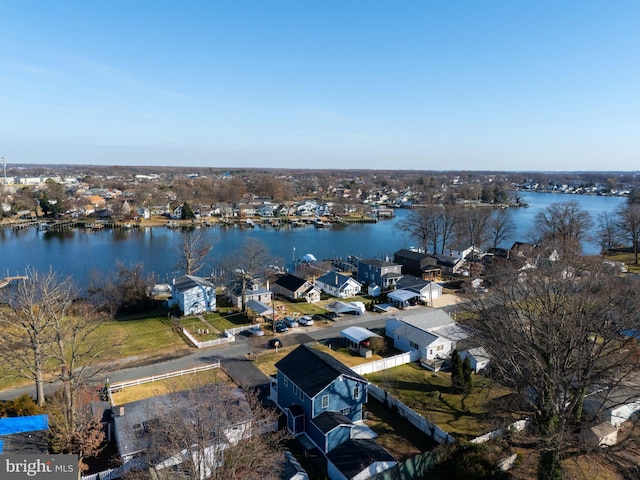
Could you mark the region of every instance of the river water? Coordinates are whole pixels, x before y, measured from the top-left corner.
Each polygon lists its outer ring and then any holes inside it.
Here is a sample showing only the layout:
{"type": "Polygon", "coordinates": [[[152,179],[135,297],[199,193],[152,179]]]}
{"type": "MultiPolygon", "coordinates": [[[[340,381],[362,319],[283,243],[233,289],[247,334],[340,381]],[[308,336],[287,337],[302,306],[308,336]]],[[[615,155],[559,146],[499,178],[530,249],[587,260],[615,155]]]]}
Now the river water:
{"type": "MultiPolygon", "coordinates": [[[[60,275],[71,275],[79,286],[84,284],[93,270],[106,274],[115,272],[117,260],[129,265],[142,262],[146,272],[155,274],[159,281],[168,281],[175,273],[176,256],[174,252],[180,241],[179,231],[162,227],[125,230],[109,230],[92,232],[76,229],[60,232],[43,233],[33,229],[17,231],[8,228],[0,229],[0,277],[23,274],[27,265],[42,272],[50,267],[60,275]]],[[[213,270],[217,260],[233,254],[247,238],[256,238],[267,246],[277,265],[287,267],[307,253],[311,253],[318,259],[345,258],[351,255],[364,258],[392,256],[394,251],[416,244],[397,230],[396,223],[407,215],[408,210],[398,209],[394,219],[381,221],[376,224],[359,224],[322,229],[309,227],[274,229],[270,227],[242,228],[211,227],[203,230],[207,238],[215,244],[208,262],[208,269],[213,270]]],[[[521,196],[531,207],[510,209],[518,233],[504,246],[509,246],[515,240],[526,241],[528,231],[537,212],[554,203],[574,200],[596,220],[598,213],[608,211],[613,212],[617,206],[624,202],[625,198],[541,193],[525,193],[521,196]]],[[[598,254],[597,244],[585,243],[584,248],[586,254],[598,254]]]]}

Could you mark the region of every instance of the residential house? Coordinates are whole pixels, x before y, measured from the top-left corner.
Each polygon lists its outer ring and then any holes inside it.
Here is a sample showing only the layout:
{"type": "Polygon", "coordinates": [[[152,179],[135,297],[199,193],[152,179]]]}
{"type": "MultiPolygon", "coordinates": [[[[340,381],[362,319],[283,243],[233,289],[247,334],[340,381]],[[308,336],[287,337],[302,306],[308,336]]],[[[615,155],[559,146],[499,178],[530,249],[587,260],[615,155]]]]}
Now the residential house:
{"type": "Polygon", "coordinates": [[[248,282],[244,291],[244,297],[242,291],[242,283],[238,282],[235,286],[229,289],[227,293],[229,299],[233,306],[242,310],[243,304],[243,297],[245,302],[255,301],[265,305],[271,305],[273,296],[273,294],[269,289],[268,282],[266,287],[256,280],[253,280],[248,282]]]}
{"type": "Polygon", "coordinates": [[[331,356],[308,345],[301,345],[281,360],[276,363],[275,393],[272,389],[272,396],[280,409],[286,414],[288,430],[295,435],[304,435],[325,454],[351,438],[354,422],[362,420],[363,406],[367,399],[367,381],[331,356]]]}
{"type": "Polygon", "coordinates": [[[358,261],[357,279],[361,284],[375,284],[380,286],[384,290],[394,287],[397,282],[402,276],[402,266],[392,262],[376,259],[368,259],[358,261]]]}
{"type": "Polygon", "coordinates": [[[404,351],[417,351],[420,359],[424,362],[442,361],[449,357],[456,347],[458,341],[469,337],[468,332],[458,324],[443,310],[434,309],[427,311],[420,315],[407,318],[392,317],[386,321],[385,332],[388,337],[393,339],[394,347],[404,351]]]}
{"type": "Polygon", "coordinates": [[[584,401],[584,407],[586,412],[593,416],[598,415],[602,421],[606,421],[615,427],[619,427],[623,423],[637,416],[640,411],[640,385],[623,385],[610,389],[603,389],[587,395],[584,401]]]}
{"type": "Polygon", "coordinates": [[[183,205],[177,205],[170,211],[169,215],[172,220],[178,220],[182,219],[183,209],[183,205]]]}
{"type": "Polygon", "coordinates": [[[321,292],[319,288],[314,285],[310,282],[306,280],[291,274],[286,274],[279,277],[274,283],[272,288],[274,293],[293,300],[304,299],[309,303],[314,303],[320,301],[320,296],[321,292]]]}
{"type": "Polygon", "coordinates": [[[418,301],[424,304],[432,306],[434,300],[441,298],[442,296],[443,287],[435,282],[424,280],[421,278],[410,275],[404,275],[396,284],[396,292],[403,290],[415,294],[418,301]]]}
{"type": "Polygon", "coordinates": [[[432,254],[431,256],[436,260],[436,264],[442,271],[442,273],[446,274],[451,275],[459,273],[462,269],[464,265],[464,261],[462,259],[455,257],[438,254],[432,254]]]}
{"type": "Polygon", "coordinates": [[[402,249],[394,252],[394,263],[398,264],[402,266],[401,273],[418,277],[423,278],[423,272],[432,270],[437,264],[437,260],[428,254],[406,249],[402,249]]]}
{"type": "Polygon", "coordinates": [[[185,275],[178,278],[174,278],[172,286],[172,296],[168,302],[169,307],[176,307],[180,309],[184,315],[199,314],[206,312],[211,312],[216,310],[216,288],[211,282],[201,277],[190,275],[185,275]]]}
{"type": "Polygon", "coordinates": [[[453,245],[451,246],[445,246],[443,254],[447,256],[463,260],[467,258],[474,250],[474,246],[463,246],[453,245]]]}
{"type": "Polygon", "coordinates": [[[120,459],[125,467],[135,465],[141,467],[153,466],[158,470],[174,467],[197,453],[188,450],[191,448],[198,449],[206,464],[203,470],[217,467],[222,460],[221,452],[249,435],[253,418],[251,410],[241,389],[229,387],[229,392],[222,392],[217,389],[187,390],[144,399],[113,407],[113,430],[120,459]],[[164,436],[169,427],[176,428],[183,424],[185,429],[193,429],[198,424],[204,435],[199,439],[203,444],[183,445],[180,440],[175,443],[176,452],[171,455],[166,448],[150,452],[154,447],[154,436],[157,443],[159,434],[164,436]],[[219,402],[222,397],[224,403],[223,407],[214,409],[202,406],[219,402]]]}
{"type": "Polygon", "coordinates": [[[332,271],[323,275],[316,280],[316,285],[324,292],[332,296],[340,298],[347,298],[356,296],[361,290],[362,286],[359,282],[349,275],[342,274],[334,271],[332,271]]]}

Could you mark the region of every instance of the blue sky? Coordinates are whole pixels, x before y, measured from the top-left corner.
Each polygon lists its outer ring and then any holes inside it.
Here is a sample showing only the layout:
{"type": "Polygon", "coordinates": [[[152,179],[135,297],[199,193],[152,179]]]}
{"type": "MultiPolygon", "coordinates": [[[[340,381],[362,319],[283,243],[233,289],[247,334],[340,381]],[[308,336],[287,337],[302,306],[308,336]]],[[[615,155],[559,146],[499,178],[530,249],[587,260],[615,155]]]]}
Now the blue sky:
{"type": "Polygon", "coordinates": [[[452,0],[390,1],[361,0],[103,1],[3,0],[0,4],[0,154],[10,163],[51,163],[249,167],[517,170],[640,170],[640,1],[452,0]]]}

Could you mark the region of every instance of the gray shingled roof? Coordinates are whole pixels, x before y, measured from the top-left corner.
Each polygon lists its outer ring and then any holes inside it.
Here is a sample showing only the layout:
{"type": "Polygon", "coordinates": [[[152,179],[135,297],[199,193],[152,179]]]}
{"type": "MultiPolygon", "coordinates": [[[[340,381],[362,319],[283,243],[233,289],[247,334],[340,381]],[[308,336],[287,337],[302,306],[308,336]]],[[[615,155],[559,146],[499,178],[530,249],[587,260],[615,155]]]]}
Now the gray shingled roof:
{"type": "Polygon", "coordinates": [[[281,372],[303,391],[308,397],[313,398],[325,388],[342,375],[357,379],[361,381],[366,382],[364,378],[354,372],[336,359],[325,353],[306,345],[301,345],[281,360],[274,365],[281,372]]]}

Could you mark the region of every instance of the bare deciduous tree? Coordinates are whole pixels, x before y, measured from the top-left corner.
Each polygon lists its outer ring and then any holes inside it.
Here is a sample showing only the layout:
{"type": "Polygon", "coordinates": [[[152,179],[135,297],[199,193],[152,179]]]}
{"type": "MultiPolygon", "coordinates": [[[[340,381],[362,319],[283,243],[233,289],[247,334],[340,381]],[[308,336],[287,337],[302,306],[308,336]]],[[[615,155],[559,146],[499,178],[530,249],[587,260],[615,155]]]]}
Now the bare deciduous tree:
{"type": "Polygon", "coordinates": [[[154,419],[148,423],[149,447],[145,456],[148,464],[154,467],[161,478],[168,467],[181,472],[189,479],[231,480],[236,479],[278,479],[283,457],[282,443],[287,436],[286,432],[277,430],[277,412],[262,406],[254,392],[245,395],[242,390],[225,383],[215,383],[163,396],[149,415],[154,419]]]}
{"type": "Polygon", "coordinates": [[[184,271],[186,275],[194,275],[205,266],[205,261],[209,253],[213,248],[213,243],[206,238],[201,230],[189,229],[183,229],[181,233],[181,240],[175,251],[177,259],[176,266],[177,270],[184,271]]]}
{"type": "Polygon", "coordinates": [[[579,254],[581,250],[581,241],[587,238],[589,230],[593,224],[592,216],[575,201],[553,203],[536,214],[530,233],[534,243],[556,249],[562,255],[572,255],[579,254]]]}
{"type": "Polygon", "coordinates": [[[26,279],[18,281],[15,287],[5,292],[7,307],[0,309],[0,328],[3,332],[0,336],[0,357],[9,367],[11,374],[34,381],[36,389],[36,402],[40,407],[45,404],[44,385],[51,366],[47,361],[49,357],[51,345],[54,339],[53,325],[57,322],[65,319],[75,297],[75,290],[69,278],[61,279],[51,269],[44,275],[29,267],[26,272],[26,279]]]}
{"type": "Polygon", "coordinates": [[[616,212],[618,219],[617,226],[618,224],[619,231],[624,239],[630,242],[634,254],[635,264],[638,265],[638,255],[640,240],[640,203],[628,203],[628,204],[621,206],[616,212]]]}
{"type": "Polygon", "coordinates": [[[269,270],[269,265],[276,263],[271,256],[268,249],[264,243],[256,239],[250,238],[245,241],[236,254],[228,257],[224,259],[222,269],[225,273],[226,281],[227,285],[232,287],[239,284],[242,291],[242,310],[244,311],[246,307],[246,290],[249,282],[256,279],[266,277],[269,270]]]}
{"type": "Polygon", "coordinates": [[[516,230],[516,226],[512,218],[510,212],[506,209],[500,208],[493,211],[493,212],[487,223],[487,233],[490,243],[493,248],[497,248],[501,244],[512,238],[516,230]]]}
{"type": "Polygon", "coordinates": [[[635,340],[621,335],[624,330],[637,328],[639,318],[638,298],[631,280],[625,277],[616,277],[597,260],[588,261],[576,256],[573,261],[546,262],[526,271],[526,277],[519,269],[504,270],[487,295],[476,299],[469,304],[469,323],[479,335],[479,340],[490,354],[493,372],[501,382],[517,391],[534,414],[533,421],[538,433],[541,449],[548,453],[544,457],[556,466],[563,452],[577,439],[574,426],[584,422],[583,405],[586,394],[597,389],[613,387],[627,381],[638,367],[639,357],[635,340]]]}

